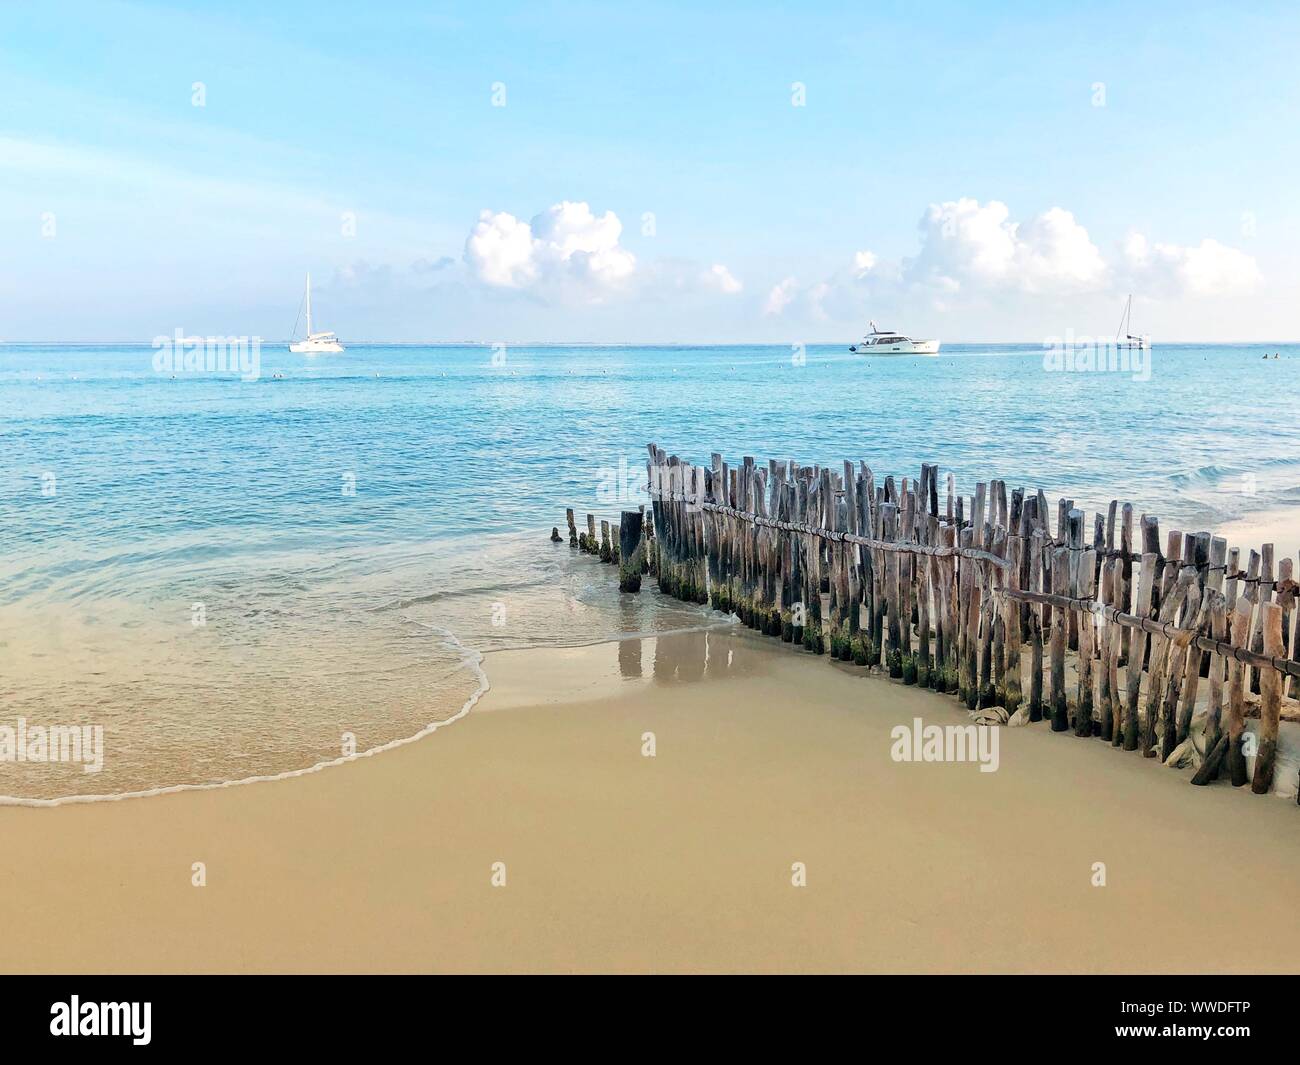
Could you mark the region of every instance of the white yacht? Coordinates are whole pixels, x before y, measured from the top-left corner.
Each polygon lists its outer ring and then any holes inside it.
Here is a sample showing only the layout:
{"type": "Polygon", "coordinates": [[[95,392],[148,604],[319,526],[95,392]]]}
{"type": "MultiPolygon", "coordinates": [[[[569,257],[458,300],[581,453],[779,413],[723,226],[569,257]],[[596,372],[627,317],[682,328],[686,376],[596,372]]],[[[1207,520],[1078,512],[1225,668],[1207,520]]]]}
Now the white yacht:
{"type": "Polygon", "coordinates": [[[1116,337],[1117,347],[1124,348],[1146,350],[1151,347],[1151,339],[1149,335],[1134,335],[1130,333],[1131,323],[1132,294],[1129,294],[1116,337]]]}
{"type": "Polygon", "coordinates": [[[294,353],[309,355],[341,353],[345,350],[343,346],[338,340],[335,333],[330,331],[312,332],[312,314],[310,272],[306,277],[306,287],[305,298],[307,335],[303,341],[290,341],[289,350],[294,353]]]}
{"type": "Polygon", "coordinates": [[[870,331],[859,343],[850,346],[850,351],[859,354],[876,356],[927,355],[938,355],[941,341],[914,339],[889,331],[878,330],[875,321],[870,321],[870,331]]]}

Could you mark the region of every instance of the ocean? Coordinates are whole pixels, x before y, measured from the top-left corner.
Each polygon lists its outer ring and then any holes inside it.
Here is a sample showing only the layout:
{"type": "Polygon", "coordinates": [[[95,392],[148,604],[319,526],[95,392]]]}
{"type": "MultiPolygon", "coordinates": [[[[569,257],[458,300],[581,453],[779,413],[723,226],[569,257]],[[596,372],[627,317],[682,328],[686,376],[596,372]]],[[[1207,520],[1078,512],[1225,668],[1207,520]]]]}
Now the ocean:
{"type": "Polygon", "coordinates": [[[305,771],[416,736],[461,714],[491,680],[481,655],[495,649],[571,645],[720,624],[720,616],[646,592],[619,597],[611,570],[548,540],[568,506],[609,518],[641,502],[647,441],[700,463],[713,451],[814,462],[864,459],[881,475],[914,476],[924,460],[954,473],[960,493],[993,476],[1095,509],[1116,498],[1160,517],[1164,528],[1209,529],[1241,515],[1300,503],[1298,345],[1157,345],[1145,373],[1047,369],[1041,345],[948,345],[938,358],[865,359],[839,346],[350,346],[345,354],[312,359],[264,346],[256,373],[157,371],[151,346],[0,344],[0,726],[103,726],[104,766],[0,760],[0,801],[45,802],[204,786],[305,771]]]}

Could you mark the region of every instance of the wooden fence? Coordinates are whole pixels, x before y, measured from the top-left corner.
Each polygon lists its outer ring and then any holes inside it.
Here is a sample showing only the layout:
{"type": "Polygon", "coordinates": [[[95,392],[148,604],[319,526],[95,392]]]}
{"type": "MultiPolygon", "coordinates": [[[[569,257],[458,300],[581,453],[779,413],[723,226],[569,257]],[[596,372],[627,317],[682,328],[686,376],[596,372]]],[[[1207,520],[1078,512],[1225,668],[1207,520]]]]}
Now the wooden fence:
{"type": "Polygon", "coordinates": [[[954,694],[984,723],[1050,721],[1051,727],[1179,765],[1195,758],[1190,729],[1201,694],[1206,711],[1204,754],[1191,783],[1207,785],[1226,768],[1234,787],[1248,783],[1247,756],[1255,743],[1252,790],[1262,795],[1271,789],[1283,703],[1300,693],[1300,649],[1292,559],[1275,560],[1271,543],[1250,551],[1243,571],[1240,551],[1208,532],[1167,531],[1162,551],[1158,519],[1115,501],[1089,525],[1070,499],[1057,500],[1054,522],[1046,496],[991,479],[963,498],[948,473],[941,493],[937,465],[922,464],[919,477],[878,481],[868,465],[845,461],[841,470],[780,460],[730,466],[715,452],[708,467],[691,465],[651,444],[647,469],[652,523],[638,510],[623,511],[615,543],[609,522],[587,515],[587,531],[578,533],[572,509],[567,514],[571,544],[619,565],[621,590],[637,592],[643,573],[653,574],[663,593],[737,614],[746,625],[817,654],[885,670],[896,679],[954,694]],[[1258,713],[1258,737],[1249,735],[1244,722],[1258,713]]]}

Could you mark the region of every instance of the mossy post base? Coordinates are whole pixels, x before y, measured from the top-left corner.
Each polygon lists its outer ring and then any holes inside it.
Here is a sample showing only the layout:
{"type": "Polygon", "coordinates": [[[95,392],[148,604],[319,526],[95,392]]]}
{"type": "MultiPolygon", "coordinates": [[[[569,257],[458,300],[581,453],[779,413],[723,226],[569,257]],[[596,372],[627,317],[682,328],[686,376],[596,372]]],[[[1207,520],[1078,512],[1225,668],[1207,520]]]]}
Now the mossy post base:
{"type": "Polygon", "coordinates": [[[642,571],[642,538],[643,514],[639,511],[622,511],[620,519],[618,552],[619,556],[619,588],[621,592],[636,593],[640,591],[642,571]]]}

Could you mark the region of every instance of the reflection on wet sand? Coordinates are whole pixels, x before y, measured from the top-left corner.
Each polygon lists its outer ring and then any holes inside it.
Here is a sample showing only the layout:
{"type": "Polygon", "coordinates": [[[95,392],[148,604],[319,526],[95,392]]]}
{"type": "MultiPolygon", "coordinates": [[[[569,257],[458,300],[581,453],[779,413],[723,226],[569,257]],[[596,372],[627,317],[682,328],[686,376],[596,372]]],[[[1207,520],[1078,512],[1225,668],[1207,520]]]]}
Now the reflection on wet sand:
{"type": "MultiPolygon", "coordinates": [[[[618,641],[618,658],[620,674],[626,679],[640,678],[642,674],[642,640],[637,638],[618,641]]],[[[637,605],[634,601],[637,597],[626,595],[619,595],[619,604],[621,627],[624,632],[637,631],[637,605]]]]}
{"type": "MultiPolygon", "coordinates": [[[[624,694],[629,684],[639,687],[714,682],[729,678],[770,677],[787,659],[801,657],[797,652],[771,648],[761,637],[741,627],[724,622],[715,628],[683,630],[654,636],[630,637],[580,648],[552,649],[549,655],[530,655],[528,660],[533,683],[527,691],[519,693],[497,691],[494,684],[491,698],[476,706],[475,714],[525,706],[557,705],[624,694]],[[581,677],[574,677],[574,662],[583,662],[581,677]]],[[[490,681],[499,663],[514,663],[522,651],[504,650],[486,653],[483,664],[490,681]]]]}
{"type": "Polygon", "coordinates": [[[642,639],[629,639],[620,641],[618,645],[618,658],[620,673],[623,677],[630,679],[642,677],[642,639]]]}
{"type": "Polygon", "coordinates": [[[658,683],[696,682],[724,676],[755,675],[768,672],[771,664],[767,657],[773,651],[750,636],[747,630],[729,628],[686,631],[650,637],[636,637],[619,640],[617,654],[620,675],[625,679],[638,679],[644,676],[643,658],[647,651],[643,644],[649,644],[648,652],[651,657],[651,677],[658,683]]]}
{"type": "Polygon", "coordinates": [[[709,657],[709,633],[688,632],[661,636],[656,641],[654,652],[653,674],[656,682],[695,681],[702,679],[709,657]]]}

